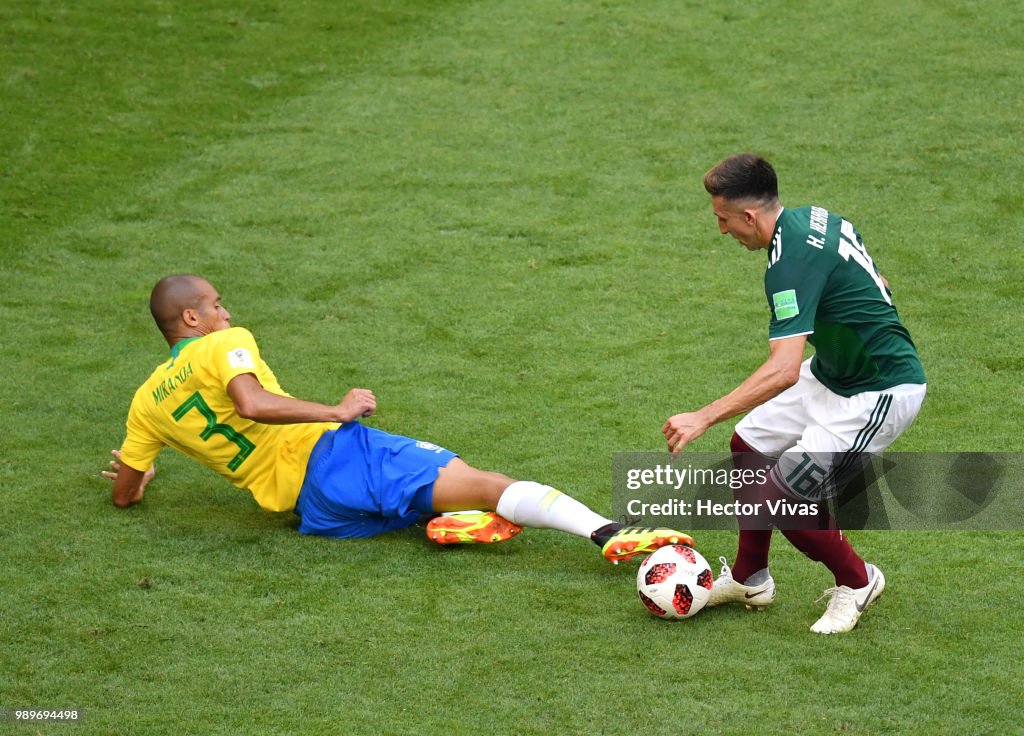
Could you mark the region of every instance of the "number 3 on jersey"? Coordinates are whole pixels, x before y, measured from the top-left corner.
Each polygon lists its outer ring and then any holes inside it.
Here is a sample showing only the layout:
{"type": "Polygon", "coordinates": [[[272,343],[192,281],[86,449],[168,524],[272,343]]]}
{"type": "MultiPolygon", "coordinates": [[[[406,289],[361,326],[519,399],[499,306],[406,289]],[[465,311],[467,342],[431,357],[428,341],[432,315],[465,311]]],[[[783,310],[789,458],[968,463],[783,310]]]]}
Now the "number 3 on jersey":
{"type": "Polygon", "coordinates": [[[838,249],[838,254],[848,262],[852,256],[854,261],[864,269],[874,281],[878,287],[884,300],[891,306],[892,302],[884,283],[878,273],[872,260],[858,236],[852,224],[844,218],[841,222],[841,232],[838,249]]]}
{"type": "Polygon", "coordinates": [[[205,418],[207,425],[204,430],[200,433],[200,437],[204,442],[209,440],[214,434],[219,434],[239,448],[238,452],[228,464],[228,469],[234,471],[238,469],[255,448],[255,444],[241,433],[230,426],[219,422],[216,413],[212,410],[199,392],[195,392],[173,411],[172,417],[179,422],[190,410],[195,409],[205,418]]]}

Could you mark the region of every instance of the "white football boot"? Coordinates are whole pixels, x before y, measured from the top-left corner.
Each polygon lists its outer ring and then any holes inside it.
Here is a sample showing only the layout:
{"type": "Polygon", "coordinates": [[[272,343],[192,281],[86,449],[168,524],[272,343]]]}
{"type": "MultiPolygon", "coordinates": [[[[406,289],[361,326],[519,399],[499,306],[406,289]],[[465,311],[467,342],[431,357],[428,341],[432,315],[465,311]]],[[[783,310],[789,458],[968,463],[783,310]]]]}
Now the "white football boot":
{"type": "Polygon", "coordinates": [[[847,586],[838,586],[827,589],[818,601],[827,596],[831,596],[824,614],[811,628],[812,632],[826,634],[848,632],[856,626],[865,609],[881,595],[885,587],[885,579],[880,569],[873,565],[865,563],[869,582],[864,588],[854,589],[847,586]]]}
{"type": "Polygon", "coordinates": [[[733,602],[742,603],[750,610],[762,610],[774,601],[776,594],[776,587],[767,567],[749,577],[744,583],[740,583],[735,580],[725,558],[719,557],[723,566],[719,577],[714,581],[710,596],[706,606],[711,607],[733,602]]]}

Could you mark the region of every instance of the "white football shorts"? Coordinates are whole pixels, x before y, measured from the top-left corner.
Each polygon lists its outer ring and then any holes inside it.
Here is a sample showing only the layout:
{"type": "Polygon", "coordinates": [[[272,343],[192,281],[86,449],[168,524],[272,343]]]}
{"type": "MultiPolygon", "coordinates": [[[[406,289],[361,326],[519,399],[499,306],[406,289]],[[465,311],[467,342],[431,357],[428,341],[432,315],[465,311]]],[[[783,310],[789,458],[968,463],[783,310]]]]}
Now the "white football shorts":
{"type": "Polygon", "coordinates": [[[912,423],[920,410],[926,394],[926,384],[903,384],[881,391],[867,391],[848,397],[839,396],[827,388],[811,373],[809,359],[802,364],[798,383],[748,413],[736,426],[735,431],[752,449],[778,461],[774,477],[798,497],[813,500],[831,496],[828,479],[832,473],[839,474],[836,463],[849,463],[854,458],[879,454],[891,445],[912,423]]]}

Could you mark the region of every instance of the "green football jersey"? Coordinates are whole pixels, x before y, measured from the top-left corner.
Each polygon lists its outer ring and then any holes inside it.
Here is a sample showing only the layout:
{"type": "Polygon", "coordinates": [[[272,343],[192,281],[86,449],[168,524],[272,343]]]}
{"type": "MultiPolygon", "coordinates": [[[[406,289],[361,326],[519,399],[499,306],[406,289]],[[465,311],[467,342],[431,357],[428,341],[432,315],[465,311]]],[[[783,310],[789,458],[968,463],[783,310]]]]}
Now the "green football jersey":
{"type": "Polygon", "coordinates": [[[775,227],[765,277],[765,291],[772,314],[769,330],[770,340],[804,334],[816,349],[810,366],[814,376],[832,391],[846,397],[862,392],[883,390],[903,383],[922,384],[926,379],[917,351],[893,304],[892,297],[865,248],[858,233],[850,222],[818,206],[782,210],[775,227]]]}

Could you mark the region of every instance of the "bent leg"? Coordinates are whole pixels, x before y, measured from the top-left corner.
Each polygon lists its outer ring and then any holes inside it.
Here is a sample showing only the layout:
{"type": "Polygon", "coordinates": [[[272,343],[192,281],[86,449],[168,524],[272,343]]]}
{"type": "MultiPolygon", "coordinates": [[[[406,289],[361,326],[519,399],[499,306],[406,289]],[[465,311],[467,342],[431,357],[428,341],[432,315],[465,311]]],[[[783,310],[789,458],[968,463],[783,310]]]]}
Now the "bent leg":
{"type": "Polygon", "coordinates": [[[571,497],[549,486],[530,481],[517,481],[500,473],[479,470],[456,458],[442,469],[434,485],[433,508],[439,512],[475,509],[496,511],[499,515],[517,525],[538,528],[549,528],[588,538],[596,531],[612,522],[571,497]]]}
{"type": "MultiPolygon", "coordinates": [[[[440,471],[433,488],[432,507],[437,512],[477,509],[496,512],[497,516],[519,527],[549,528],[589,539],[601,548],[605,559],[615,563],[649,553],[666,544],[694,544],[690,536],[667,529],[630,529],[601,516],[577,500],[549,486],[530,481],[516,481],[502,474],[478,470],[456,458],[440,471]]],[[[494,538],[487,539],[472,537],[473,541],[500,541],[494,538]]],[[[487,534],[494,530],[486,529],[487,534]]]]}

